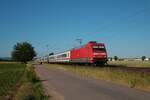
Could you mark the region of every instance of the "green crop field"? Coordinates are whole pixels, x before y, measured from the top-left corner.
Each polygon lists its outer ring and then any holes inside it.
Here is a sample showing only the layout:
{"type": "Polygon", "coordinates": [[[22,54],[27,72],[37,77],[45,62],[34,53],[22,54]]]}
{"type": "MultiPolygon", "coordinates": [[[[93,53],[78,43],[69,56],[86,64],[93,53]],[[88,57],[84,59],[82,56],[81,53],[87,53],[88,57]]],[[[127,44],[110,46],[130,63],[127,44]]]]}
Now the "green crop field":
{"type": "Polygon", "coordinates": [[[26,66],[25,64],[13,63],[0,63],[0,97],[6,96],[10,94],[13,89],[15,89],[16,85],[16,84],[21,77],[24,71],[26,66]]]}

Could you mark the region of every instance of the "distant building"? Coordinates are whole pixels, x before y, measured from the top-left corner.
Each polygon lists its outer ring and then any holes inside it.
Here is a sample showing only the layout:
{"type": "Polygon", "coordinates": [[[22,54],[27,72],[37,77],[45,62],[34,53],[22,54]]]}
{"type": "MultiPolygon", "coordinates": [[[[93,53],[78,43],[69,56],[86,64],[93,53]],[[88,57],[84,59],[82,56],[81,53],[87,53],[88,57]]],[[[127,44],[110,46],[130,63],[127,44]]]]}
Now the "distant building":
{"type": "MultiPolygon", "coordinates": [[[[116,61],[142,61],[142,59],[140,58],[120,58],[116,61]]],[[[115,61],[115,59],[111,57],[110,58],[109,56],[108,61],[115,61]]],[[[147,58],[143,61],[150,61],[150,58],[147,58]]]]}
{"type": "Polygon", "coordinates": [[[115,61],[115,59],[111,57],[108,57],[108,61],[115,61]]]}
{"type": "Polygon", "coordinates": [[[136,59],[134,58],[121,58],[125,60],[123,61],[134,61],[136,59]]]}
{"type": "Polygon", "coordinates": [[[146,58],[145,61],[149,61],[150,59],[148,58],[146,58]]]}
{"type": "Polygon", "coordinates": [[[142,59],[140,58],[135,58],[134,61],[142,61],[142,59]]]}

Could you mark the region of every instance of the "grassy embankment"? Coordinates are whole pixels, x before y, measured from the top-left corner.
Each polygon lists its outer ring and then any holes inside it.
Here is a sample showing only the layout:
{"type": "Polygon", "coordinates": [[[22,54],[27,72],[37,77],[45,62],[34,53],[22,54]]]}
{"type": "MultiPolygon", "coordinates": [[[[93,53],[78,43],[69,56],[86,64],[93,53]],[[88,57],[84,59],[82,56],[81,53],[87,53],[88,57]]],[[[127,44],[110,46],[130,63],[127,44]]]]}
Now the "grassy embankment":
{"type": "Polygon", "coordinates": [[[84,77],[88,77],[92,78],[97,79],[108,81],[119,84],[127,86],[133,88],[142,89],[140,90],[150,91],[150,73],[149,75],[144,73],[134,73],[118,70],[112,70],[109,68],[105,67],[101,68],[97,67],[81,66],[70,65],[66,65],[50,64],[46,64],[45,66],[50,69],[60,69],[72,72],[76,74],[80,75],[84,77]]]}
{"type": "Polygon", "coordinates": [[[25,64],[13,63],[0,63],[0,100],[6,100],[4,99],[15,100],[45,100],[49,97],[45,96],[41,83],[39,79],[36,75],[34,71],[34,68],[30,65],[26,66],[25,64]]]}
{"type": "Polygon", "coordinates": [[[150,67],[150,61],[109,61],[108,64],[111,65],[123,66],[130,67],[150,67]]]}

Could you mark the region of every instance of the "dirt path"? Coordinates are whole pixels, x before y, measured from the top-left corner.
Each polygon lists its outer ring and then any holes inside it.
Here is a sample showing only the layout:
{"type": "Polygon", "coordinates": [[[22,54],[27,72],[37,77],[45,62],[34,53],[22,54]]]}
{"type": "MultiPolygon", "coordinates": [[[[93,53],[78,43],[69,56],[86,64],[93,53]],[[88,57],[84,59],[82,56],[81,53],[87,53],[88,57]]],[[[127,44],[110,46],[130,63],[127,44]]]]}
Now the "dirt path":
{"type": "Polygon", "coordinates": [[[134,89],[118,85],[113,84],[108,82],[103,81],[99,81],[92,79],[84,78],[77,75],[72,74],[69,72],[65,72],[67,71],[56,69],[58,70],[51,69],[53,70],[48,69],[41,65],[36,65],[35,68],[36,72],[43,82],[43,84],[46,89],[47,93],[51,95],[53,100],[150,100],[150,93],[141,91],[134,89]]]}

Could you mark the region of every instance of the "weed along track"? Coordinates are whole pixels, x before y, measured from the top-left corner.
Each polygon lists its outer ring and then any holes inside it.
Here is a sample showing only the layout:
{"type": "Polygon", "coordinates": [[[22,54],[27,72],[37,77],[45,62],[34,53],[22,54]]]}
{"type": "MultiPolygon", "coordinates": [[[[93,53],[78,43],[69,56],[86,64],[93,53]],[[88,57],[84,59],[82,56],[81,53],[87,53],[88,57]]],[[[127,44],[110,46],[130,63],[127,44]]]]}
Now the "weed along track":
{"type": "Polygon", "coordinates": [[[110,65],[96,66],[91,65],[87,66],[88,65],[82,65],[84,64],[81,65],[77,64],[79,65],[75,64],[70,64],[72,65],[68,64],[59,64],[57,65],[62,65],[72,67],[77,67],[81,68],[79,67],[83,68],[82,67],[86,68],[90,68],[94,69],[94,68],[98,70],[105,69],[114,70],[118,71],[116,70],[120,71],[118,70],[123,71],[137,73],[150,74],[150,68],[148,67],[136,67],[130,66],[132,67],[126,66],[119,65],[121,66],[117,65],[110,65]]]}

